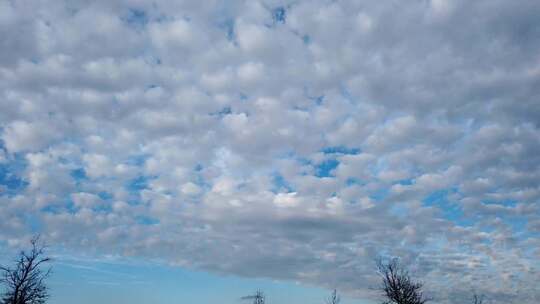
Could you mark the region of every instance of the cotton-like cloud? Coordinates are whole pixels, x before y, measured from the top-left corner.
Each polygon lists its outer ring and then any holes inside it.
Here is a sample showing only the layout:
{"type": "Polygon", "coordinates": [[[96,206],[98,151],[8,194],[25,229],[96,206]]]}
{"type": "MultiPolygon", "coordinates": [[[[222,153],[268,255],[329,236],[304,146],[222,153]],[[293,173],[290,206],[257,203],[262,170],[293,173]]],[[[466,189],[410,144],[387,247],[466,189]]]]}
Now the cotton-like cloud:
{"type": "Polygon", "coordinates": [[[540,109],[539,4],[535,1],[438,1],[395,2],[363,1],[123,1],[58,1],[52,2],[8,1],[0,4],[0,211],[0,240],[16,247],[37,229],[51,243],[79,254],[137,256],[203,270],[250,277],[265,277],[338,288],[358,297],[374,298],[371,288],[377,283],[373,262],[378,255],[400,256],[423,281],[437,303],[458,303],[474,289],[500,304],[510,299],[524,303],[538,303],[540,291],[528,283],[540,280],[540,226],[540,109]]]}

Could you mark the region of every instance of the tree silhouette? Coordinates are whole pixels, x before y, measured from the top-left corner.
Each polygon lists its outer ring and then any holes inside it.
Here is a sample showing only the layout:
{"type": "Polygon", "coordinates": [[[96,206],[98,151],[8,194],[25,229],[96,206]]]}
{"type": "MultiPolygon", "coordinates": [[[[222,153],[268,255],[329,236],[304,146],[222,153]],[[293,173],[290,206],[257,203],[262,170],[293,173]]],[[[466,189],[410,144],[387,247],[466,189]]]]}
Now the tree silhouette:
{"type": "Polygon", "coordinates": [[[341,300],[339,295],[338,294],[336,289],[334,289],[332,293],[326,300],[326,304],[339,304],[341,300]]]}
{"type": "Polygon", "coordinates": [[[41,304],[45,303],[49,295],[45,280],[50,274],[50,268],[44,271],[42,270],[43,264],[52,261],[49,257],[44,256],[44,252],[45,246],[41,245],[39,241],[39,237],[34,237],[30,242],[32,248],[28,251],[21,251],[15,261],[15,265],[11,267],[0,266],[0,282],[6,288],[1,300],[3,304],[41,304]]]}
{"type": "Polygon", "coordinates": [[[398,259],[395,258],[385,263],[381,258],[377,262],[377,268],[382,278],[382,282],[380,289],[387,300],[383,304],[423,304],[429,300],[424,297],[422,290],[423,284],[413,280],[406,269],[400,264],[398,259]]]}
{"type": "Polygon", "coordinates": [[[484,295],[482,294],[483,295],[479,295],[475,293],[473,295],[473,304],[483,304],[484,300],[484,295]]]}
{"type": "Polygon", "coordinates": [[[242,297],[241,299],[244,300],[253,300],[252,304],[264,304],[265,302],[265,297],[263,292],[259,290],[258,289],[255,293],[255,294],[242,297]]]}

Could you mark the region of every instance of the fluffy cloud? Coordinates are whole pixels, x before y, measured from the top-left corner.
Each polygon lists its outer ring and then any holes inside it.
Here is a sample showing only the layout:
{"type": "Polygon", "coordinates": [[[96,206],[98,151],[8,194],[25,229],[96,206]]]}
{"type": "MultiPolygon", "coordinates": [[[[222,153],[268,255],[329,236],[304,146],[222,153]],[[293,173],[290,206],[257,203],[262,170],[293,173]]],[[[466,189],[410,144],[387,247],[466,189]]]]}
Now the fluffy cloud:
{"type": "Polygon", "coordinates": [[[438,304],[459,301],[473,289],[487,294],[495,304],[511,298],[522,303],[537,303],[540,291],[526,284],[539,280],[540,242],[538,238],[540,215],[540,85],[538,2],[436,0],[409,2],[349,1],[139,1],[114,1],[58,1],[52,2],[8,1],[0,4],[0,209],[0,239],[15,246],[38,227],[49,242],[76,252],[146,257],[194,268],[236,275],[292,280],[342,289],[363,298],[374,297],[373,259],[379,255],[401,256],[425,282],[438,304]]]}

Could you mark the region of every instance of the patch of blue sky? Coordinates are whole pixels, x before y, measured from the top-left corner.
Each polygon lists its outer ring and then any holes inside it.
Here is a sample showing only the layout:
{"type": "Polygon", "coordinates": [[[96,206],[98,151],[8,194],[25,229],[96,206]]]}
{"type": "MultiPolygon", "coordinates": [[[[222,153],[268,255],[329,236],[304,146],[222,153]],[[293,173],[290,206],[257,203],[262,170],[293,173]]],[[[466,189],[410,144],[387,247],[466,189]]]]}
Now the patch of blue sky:
{"type": "Polygon", "coordinates": [[[111,193],[104,191],[102,191],[97,194],[99,198],[105,201],[109,201],[113,199],[113,195],[111,193]]]}
{"type": "Polygon", "coordinates": [[[111,204],[100,204],[100,205],[92,207],[91,209],[95,212],[97,213],[108,214],[112,212],[113,211],[112,206],[111,204]]]}
{"type": "Polygon", "coordinates": [[[318,106],[322,105],[324,101],[325,97],[325,95],[321,95],[313,98],[312,99],[315,103],[318,106]]]}
{"type": "Polygon", "coordinates": [[[136,9],[131,8],[128,12],[127,14],[123,19],[124,21],[131,26],[138,28],[142,28],[146,26],[149,22],[149,18],[147,14],[144,10],[136,9]]]}
{"type": "Polygon", "coordinates": [[[448,196],[450,193],[454,193],[458,191],[455,189],[441,189],[443,190],[438,190],[433,192],[426,196],[423,200],[423,204],[426,205],[430,206],[435,205],[445,205],[449,204],[448,200],[448,196]]]}
{"type": "Polygon", "coordinates": [[[148,185],[149,181],[156,178],[157,177],[151,176],[145,176],[141,175],[137,177],[133,179],[132,179],[126,183],[125,187],[129,192],[133,193],[133,192],[137,193],[145,189],[148,189],[148,185]]]}
{"type": "Polygon", "coordinates": [[[527,227],[528,222],[526,218],[520,217],[513,217],[507,221],[507,224],[511,227],[514,232],[516,232],[516,236],[520,238],[526,238],[535,235],[533,232],[528,230],[527,227]]]}
{"type": "Polygon", "coordinates": [[[362,151],[358,148],[352,148],[345,146],[332,146],[330,147],[326,147],[321,150],[324,154],[337,154],[356,155],[358,154],[362,151]]]}
{"type": "Polygon", "coordinates": [[[227,40],[232,42],[235,41],[235,20],[230,18],[218,24],[218,27],[223,30],[224,30],[227,38],[227,40]]]}
{"type": "Polygon", "coordinates": [[[160,222],[159,220],[151,217],[140,215],[135,218],[136,222],[141,225],[150,226],[159,224],[160,222]]]}
{"type": "Polygon", "coordinates": [[[136,205],[140,204],[141,200],[140,192],[144,190],[149,188],[149,182],[153,179],[158,178],[155,176],[142,176],[142,175],[128,181],[124,186],[127,191],[128,191],[129,195],[128,200],[127,198],[127,203],[131,205],[136,205]]]}
{"type": "Polygon", "coordinates": [[[456,193],[459,191],[455,188],[449,188],[435,191],[426,196],[422,201],[422,204],[425,206],[435,207],[441,210],[442,214],[444,218],[453,222],[461,226],[469,226],[473,224],[471,220],[464,217],[463,211],[459,204],[450,200],[448,196],[456,193]]]}
{"type": "Polygon", "coordinates": [[[285,192],[294,192],[294,189],[290,184],[282,175],[278,173],[274,173],[272,176],[273,187],[272,188],[272,192],[276,193],[285,192]]]}
{"type": "MultiPolygon", "coordinates": [[[[42,209],[42,211],[54,213],[59,213],[66,212],[72,214],[74,214],[80,211],[81,207],[76,205],[71,198],[65,198],[61,203],[63,204],[58,204],[58,208],[46,209],[42,209]]],[[[90,207],[86,207],[98,213],[108,214],[108,213],[112,212],[112,204],[98,204],[100,205],[90,207]]],[[[101,197],[98,192],[97,196],[101,198],[101,197]]]]}
{"type": "Polygon", "coordinates": [[[141,198],[139,193],[131,193],[127,199],[125,200],[128,205],[132,206],[136,206],[141,204],[141,198]]]}
{"type": "Polygon", "coordinates": [[[333,173],[334,169],[336,169],[339,164],[338,160],[334,158],[330,158],[323,161],[317,165],[315,167],[315,176],[320,177],[334,177],[333,173]]]}
{"type": "Polygon", "coordinates": [[[76,182],[80,182],[84,181],[88,179],[86,172],[84,169],[85,168],[78,168],[70,171],[70,175],[76,182]]]}
{"type": "Polygon", "coordinates": [[[519,201],[511,199],[495,200],[491,200],[487,199],[489,200],[483,200],[482,203],[488,205],[501,205],[507,207],[516,207],[516,206],[518,202],[519,201]]]}
{"type": "Polygon", "coordinates": [[[62,156],[59,156],[57,159],[58,163],[64,165],[69,165],[71,162],[72,164],[71,160],[66,157],[62,156]]]}
{"type": "Polygon", "coordinates": [[[218,111],[209,114],[212,116],[215,116],[219,118],[222,118],[228,115],[232,114],[232,108],[230,106],[226,106],[224,107],[218,111]]]}
{"type": "Polygon", "coordinates": [[[51,205],[53,204],[49,205],[48,205],[40,209],[41,212],[45,213],[58,214],[62,213],[63,209],[61,206],[57,205],[51,205]]]}
{"type": "Polygon", "coordinates": [[[9,166],[0,165],[0,186],[3,191],[0,191],[0,195],[6,195],[11,196],[16,194],[22,191],[27,187],[28,183],[18,176],[12,172],[10,170],[9,166]]]}
{"type": "Polygon", "coordinates": [[[72,177],[75,182],[75,186],[77,190],[81,190],[81,189],[85,183],[89,181],[89,179],[84,168],[75,168],[77,169],[72,169],[70,172],[70,176],[72,177]]]}
{"type": "Polygon", "coordinates": [[[310,36],[306,34],[307,35],[303,35],[302,38],[303,43],[307,45],[311,43],[312,40],[310,36]]]}
{"type": "Polygon", "coordinates": [[[138,167],[142,167],[150,156],[149,154],[136,154],[138,155],[133,155],[129,157],[128,158],[125,162],[125,164],[138,167]]]}
{"type": "Polygon", "coordinates": [[[223,108],[218,112],[218,114],[223,115],[225,115],[232,114],[232,110],[230,106],[227,106],[223,108]]]}
{"type": "Polygon", "coordinates": [[[78,210],[73,201],[69,198],[62,198],[40,209],[40,211],[45,213],[60,214],[67,213],[71,214],[75,214],[78,210]]]}
{"type": "MultiPolygon", "coordinates": [[[[497,217],[501,218],[514,232],[518,232],[521,238],[533,235],[527,229],[527,219],[522,217],[503,213],[497,215],[497,217]]],[[[519,202],[517,200],[509,199],[503,200],[486,200],[482,201],[482,204],[487,205],[495,205],[513,208],[517,207],[519,202]]]]}
{"type": "Polygon", "coordinates": [[[375,201],[381,201],[387,198],[389,194],[389,188],[379,188],[371,193],[369,196],[369,198],[375,201]]]}
{"type": "Polygon", "coordinates": [[[22,174],[26,166],[26,161],[22,155],[15,155],[15,157],[3,163],[0,163],[0,195],[5,195],[12,196],[23,191],[27,187],[29,183],[22,178],[22,174]]]}
{"type": "Polygon", "coordinates": [[[282,6],[278,7],[277,7],[272,10],[272,17],[274,24],[279,23],[283,24],[286,23],[286,8],[282,6]]]}
{"type": "Polygon", "coordinates": [[[363,181],[358,178],[352,177],[348,177],[345,182],[346,186],[360,185],[361,186],[366,184],[367,183],[363,181]]]}
{"type": "Polygon", "coordinates": [[[404,185],[409,186],[414,184],[415,183],[415,179],[411,178],[407,179],[402,179],[395,182],[395,184],[404,185]]]}

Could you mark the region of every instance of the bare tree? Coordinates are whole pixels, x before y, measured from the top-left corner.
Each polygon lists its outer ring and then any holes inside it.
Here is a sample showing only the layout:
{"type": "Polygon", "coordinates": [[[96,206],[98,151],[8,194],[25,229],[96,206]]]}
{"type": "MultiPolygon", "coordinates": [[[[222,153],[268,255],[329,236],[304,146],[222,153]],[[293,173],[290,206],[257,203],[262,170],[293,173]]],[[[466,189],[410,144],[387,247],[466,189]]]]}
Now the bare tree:
{"type": "Polygon", "coordinates": [[[389,261],[385,262],[380,258],[377,262],[377,268],[382,278],[382,282],[380,289],[387,300],[383,304],[425,304],[428,300],[423,294],[422,290],[423,284],[413,280],[408,272],[399,262],[399,260],[394,258],[389,261]]]}
{"type": "Polygon", "coordinates": [[[39,237],[35,237],[30,242],[32,248],[28,251],[21,251],[18,256],[13,267],[0,266],[0,281],[5,287],[5,291],[2,296],[1,303],[6,304],[44,304],[49,296],[47,287],[44,280],[49,276],[51,269],[43,270],[42,268],[44,264],[51,261],[50,257],[46,257],[44,251],[45,247],[39,241],[39,237]]]}
{"type": "Polygon", "coordinates": [[[263,292],[259,290],[258,289],[255,293],[255,294],[242,297],[241,299],[244,300],[253,300],[252,304],[265,304],[265,297],[263,292]]]}
{"type": "Polygon", "coordinates": [[[326,304],[339,304],[341,300],[339,294],[338,294],[336,289],[334,289],[332,293],[326,300],[326,304]]]}
{"type": "Polygon", "coordinates": [[[482,294],[483,295],[479,295],[475,293],[473,295],[473,304],[483,304],[484,300],[484,295],[482,294]]]}

